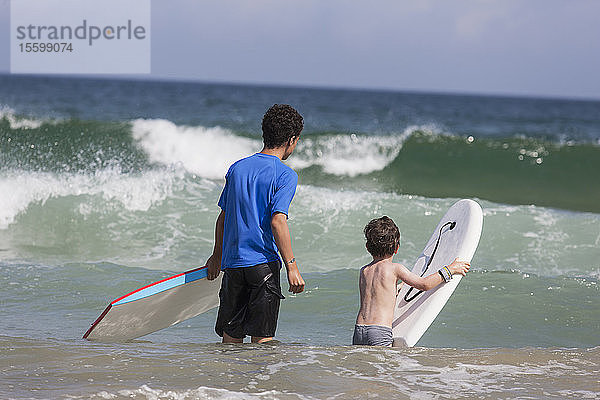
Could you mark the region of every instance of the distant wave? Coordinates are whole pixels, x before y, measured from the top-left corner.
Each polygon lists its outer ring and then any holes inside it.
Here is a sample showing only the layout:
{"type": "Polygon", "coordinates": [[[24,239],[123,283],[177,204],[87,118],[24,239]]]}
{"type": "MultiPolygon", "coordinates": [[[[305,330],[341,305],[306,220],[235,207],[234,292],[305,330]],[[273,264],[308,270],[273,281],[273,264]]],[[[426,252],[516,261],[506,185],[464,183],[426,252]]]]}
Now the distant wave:
{"type": "Polygon", "coordinates": [[[600,185],[592,171],[600,171],[600,146],[590,143],[558,143],[532,138],[484,138],[416,133],[407,140],[397,158],[380,173],[369,177],[376,179],[382,187],[395,192],[421,195],[429,197],[478,197],[506,204],[533,204],[575,210],[600,212],[600,185]]]}
{"type": "MultiPolygon", "coordinates": [[[[498,138],[453,135],[434,125],[412,125],[394,134],[373,135],[344,132],[333,132],[304,134],[294,155],[286,162],[301,175],[301,183],[338,189],[354,189],[412,194],[435,198],[477,197],[508,204],[532,204],[576,210],[600,212],[600,187],[589,173],[600,170],[600,147],[596,142],[551,141],[541,138],[516,137],[498,138]]],[[[60,178],[62,174],[92,175],[107,170],[118,171],[122,174],[137,174],[158,169],[170,168],[181,169],[201,178],[222,180],[232,162],[261,150],[262,141],[219,126],[208,127],[179,125],[166,119],[137,119],[123,122],[68,120],[57,120],[48,125],[41,120],[25,119],[5,109],[0,125],[0,171],[53,173],[60,178]]]]}
{"type": "Polygon", "coordinates": [[[24,116],[19,114],[13,109],[6,105],[2,105],[0,108],[0,120],[5,120],[8,122],[11,129],[35,129],[40,127],[43,123],[50,122],[50,120],[38,119],[24,116]]]}
{"type": "MultiPolygon", "coordinates": [[[[149,171],[136,175],[123,174],[117,168],[98,171],[94,174],[58,174],[43,172],[18,172],[0,173],[0,206],[0,229],[6,229],[11,223],[15,222],[16,217],[34,204],[45,204],[49,199],[64,198],[70,196],[99,196],[106,202],[115,202],[118,206],[131,211],[146,211],[153,205],[172,195],[174,189],[183,177],[183,172],[171,170],[162,171],[158,170],[149,171]]],[[[89,205],[84,205],[78,210],[83,214],[89,211],[89,205]]]]}
{"type": "Polygon", "coordinates": [[[353,177],[382,170],[397,157],[406,139],[416,132],[423,131],[434,133],[437,129],[433,126],[409,126],[400,135],[378,136],[371,136],[352,134],[324,135],[311,136],[307,135],[300,141],[294,156],[290,158],[290,165],[295,168],[302,169],[312,166],[320,166],[325,173],[341,176],[353,177]]]}
{"type": "MultiPolygon", "coordinates": [[[[139,144],[152,162],[167,165],[180,164],[188,171],[206,178],[216,179],[223,178],[229,166],[237,160],[258,151],[262,148],[262,140],[240,136],[230,130],[221,127],[181,126],[165,119],[137,119],[132,122],[132,136],[139,144]]],[[[351,177],[382,170],[397,157],[405,140],[416,132],[426,132],[433,135],[437,133],[436,127],[429,126],[409,126],[400,135],[376,136],[349,134],[303,135],[294,154],[288,161],[289,165],[299,170],[315,166],[321,167],[325,173],[351,177]]]]}
{"type": "Polygon", "coordinates": [[[132,122],[132,135],[148,155],[150,161],[168,165],[181,163],[186,170],[204,177],[214,179],[223,178],[232,162],[261,150],[262,141],[239,136],[228,130],[220,127],[186,126],[179,126],[170,121],[162,119],[137,119],[132,122]]]}

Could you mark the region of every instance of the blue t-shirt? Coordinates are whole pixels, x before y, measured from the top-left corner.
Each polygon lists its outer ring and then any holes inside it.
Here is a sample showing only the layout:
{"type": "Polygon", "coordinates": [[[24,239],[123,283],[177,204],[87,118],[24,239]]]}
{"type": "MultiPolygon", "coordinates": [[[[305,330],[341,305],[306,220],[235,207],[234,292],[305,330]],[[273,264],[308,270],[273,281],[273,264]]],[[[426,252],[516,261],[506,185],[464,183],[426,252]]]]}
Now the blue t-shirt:
{"type": "Polygon", "coordinates": [[[271,227],[271,218],[274,213],[279,212],[288,215],[289,206],[294,196],[298,179],[296,172],[282,162],[277,156],[258,153],[235,162],[227,172],[225,185],[218,203],[225,215],[223,240],[222,269],[228,268],[247,267],[278,260],[279,258],[271,227]]]}

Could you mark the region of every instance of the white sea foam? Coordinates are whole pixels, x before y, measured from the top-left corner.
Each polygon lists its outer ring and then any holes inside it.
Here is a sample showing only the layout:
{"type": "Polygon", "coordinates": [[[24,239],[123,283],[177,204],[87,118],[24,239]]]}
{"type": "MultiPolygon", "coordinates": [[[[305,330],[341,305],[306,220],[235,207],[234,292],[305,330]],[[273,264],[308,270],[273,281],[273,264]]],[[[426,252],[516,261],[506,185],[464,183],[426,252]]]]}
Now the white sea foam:
{"type": "Polygon", "coordinates": [[[300,213],[309,213],[310,215],[321,214],[337,214],[345,212],[368,210],[373,210],[373,213],[377,213],[381,206],[387,202],[398,202],[409,197],[406,195],[400,195],[392,193],[385,193],[351,190],[338,190],[308,185],[299,185],[293,206],[300,213]]]}
{"type": "MultiPolygon", "coordinates": [[[[33,206],[44,207],[47,201],[63,198],[66,203],[51,202],[47,212],[54,213],[52,207],[64,203],[74,212],[95,223],[108,223],[111,219],[96,219],[98,215],[118,214],[118,218],[125,218],[121,224],[95,227],[112,232],[112,236],[129,239],[132,221],[138,231],[160,231],[161,242],[140,245],[137,257],[160,259],[174,249],[180,252],[191,246],[196,250],[212,244],[216,204],[222,183],[208,179],[197,180],[180,167],[151,170],[135,174],[124,174],[117,168],[100,170],[93,174],[12,171],[0,173],[0,230],[6,230],[33,206]],[[164,215],[153,212],[164,205],[169,211],[164,215]],[[193,224],[188,217],[179,219],[173,215],[193,215],[193,224]]],[[[302,255],[308,271],[328,271],[356,265],[365,258],[361,228],[372,218],[383,215],[390,215],[401,228],[403,240],[400,262],[411,263],[442,215],[455,199],[430,199],[414,196],[300,185],[290,210],[290,224],[294,238],[295,249],[302,255]]],[[[597,260],[600,225],[600,214],[576,213],[531,206],[506,206],[481,200],[485,215],[484,229],[475,261],[475,269],[495,271],[516,270],[541,276],[597,277],[600,265],[597,260]]],[[[55,234],[49,227],[48,238],[55,234]]]]}
{"type": "MultiPolygon", "coordinates": [[[[571,365],[553,359],[549,361],[532,359],[524,363],[518,362],[513,365],[500,357],[492,363],[487,363],[485,357],[475,362],[468,362],[470,358],[477,359],[477,354],[470,355],[466,350],[462,355],[455,357],[458,353],[452,353],[442,350],[447,357],[440,356],[445,362],[432,362],[428,355],[421,361],[422,356],[413,350],[407,355],[391,349],[377,355],[373,349],[360,348],[348,351],[350,359],[360,356],[364,363],[368,363],[378,373],[368,375],[363,372],[367,368],[357,369],[347,367],[348,363],[338,366],[336,374],[355,378],[375,387],[380,384],[393,386],[399,393],[411,398],[467,398],[495,396],[510,389],[514,397],[526,397],[550,376],[554,377],[553,384],[545,387],[548,394],[569,383],[574,371],[580,371],[578,379],[586,381],[582,376],[593,377],[594,373],[588,368],[580,368],[580,360],[571,360],[571,365]],[[381,362],[372,360],[377,356],[382,356],[381,362]]],[[[591,392],[582,390],[583,394],[591,392]]]]}
{"type": "Polygon", "coordinates": [[[366,136],[353,134],[311,137],[307,135],[300,141],[295,155],[290,158],[290,165],[294,168],[300,169],[315,165],[321,166],[324,172],[335,175],[352,177],[381,170],[391,163],[398,155],[406,139],[418,131],[433,132],[434,127],[428,126],[409,126],[400,135],[390,136],[366,136]]]}
{"type": "MultiPolygon", "coordinates": [[[[95,195],[101,195],[104,201],[111,202],[116,202],[126,209],[133,211],[146,211],[154,204],[161,201],[170,196],[175,186],[183,177],[183,171],[172,170],[148,171],[138,175],[122,175],[118,169],[98,170],[95,174],[78,174],[58,175],[42,172],[11,172],[0,176],[0,208],[0,229],[5,229],[14,222],[17,216],[24,211],[32,204],[39,203],[43,204],[50,199],[68,196],[95,195]]],[[[80,206],[80,212],[84,214],[89,212],[89,206],[80,206]]]]}
{"type": "Polygon", "coordinates": [[[6,119],[9,123],[11,129],[34,129],[38,128],[45,122],[50,122],[44,120],[29,118],[23,116],[19,116],[13,109],[7,106],[0,106],[0,119],[6,119]]]}
{"type": "Polygon", "coordinates": [[[140,144],[152,161],[167,165],[181,164],[189,171],[206,178],[216,179],[223,178],[232,163],[261,149],[261,141],[235,135],[231,131],[217,126],[209,128],[201,126],[179,126],[170,121],[162,119],[137,119],[132,122],[132,135],[140,144]]]}
{"type": "MultiPolygon", "coordinates": [[[[222,178],[232,163],[261,149],[262,144],[261,140],[242,137],[227,129],[219,127],[188,126],[178,125],[165,119],[137,119],[132,122],[132,134],[152,161],[167,165],[180,163],[189,171],[204,177],[214,179],[222,178]]],[[[287,162],[292,168],[301,169],[315,165],[320,167],[327,173],[335,175],[352,177],[384,169],[390,163],[397,157],[405,140],[417,131],[435,134],[436,127],[426,126],[409,126],[400,135],[386,136],[366,136],[353,134],[343,135],[313,136],[304,134],[293,156],[287,162]]]]}
{"type": "MultiPolygon", "coordinates": [[[[112,393],[106,391],[102,391],[85,398],[100,399],[115,399],[128,398],[156,400],[163,399],[176,400],[207,399],[226,400],[261,399],[268,400],[291,399],[310,399],[312,398],[298,394],[281,392],[276,390],[271,390],[253,393],[201,386],[195,389],[179,390],[168,390],[156,389],[147,385],[143,385],[139,388],[133,390],[129,389],[125,389],[112,393]]],[[[75,399],[84,397],[72,396],[68,397],[75,399]]]]}
{"type": "Polygon", "coordinates": [[[482,200],[484,211],[484,231],[481,238],[478,254],[484,249],[494,256],[482,261],[488,264],[487,269],[498,270],[516,270],[541,276],[593,276],[599,268],[597,239],[600,232],[600,215],[591,213],[579,213],[534,206],[517,206],[501,205],[482,200]]]}

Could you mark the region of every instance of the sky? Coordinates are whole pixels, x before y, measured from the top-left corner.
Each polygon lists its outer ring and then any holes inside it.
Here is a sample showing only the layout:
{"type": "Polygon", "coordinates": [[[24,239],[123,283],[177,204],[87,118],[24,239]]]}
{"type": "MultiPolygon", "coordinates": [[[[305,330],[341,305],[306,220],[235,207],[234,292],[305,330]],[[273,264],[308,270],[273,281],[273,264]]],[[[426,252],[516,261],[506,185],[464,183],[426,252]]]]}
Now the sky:
{"type": "MultiPolygon", "coordinates": [[[[600,99],[600,0],[420,0],[416,1],[384,0],[355,1],[347,0],[152,0],[151,55],[151,73],[148,78],[304,86],[344,87],[435,92],[469,93],[600,99]]],[[[9,73],[10,6],[8,0],[0,0],[0,72],[9,73]]]]}

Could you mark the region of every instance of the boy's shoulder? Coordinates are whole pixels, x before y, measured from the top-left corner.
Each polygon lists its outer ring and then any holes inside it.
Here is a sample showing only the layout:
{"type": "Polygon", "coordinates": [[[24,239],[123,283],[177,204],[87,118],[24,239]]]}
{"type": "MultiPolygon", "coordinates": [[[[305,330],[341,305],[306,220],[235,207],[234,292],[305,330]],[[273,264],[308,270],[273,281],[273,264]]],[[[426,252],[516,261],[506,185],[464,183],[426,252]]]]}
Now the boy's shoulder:
{"type": "Polygon", "coordinates": [[[283,171],[287,173],[291,173],[296,174],[296,172],[290,167],[281,161],[278,157],[261,153],[256,153],[238,160],[231,165],[230,170],[238,167],[242,167],[246,168],[253,165],[262,167],[267,166],[272,166],[278,170],[283,171]]]}
{"type": "Polygon", "coordinates": [[[244,175],[264,165],[266,160],[262,159],[258,153],[253,154],[238,160],[232,164],[229,168],[226,176],[230,176],[232,173],[244,175]]]}
{"type": "Polygon", "coordinates": [[[230,167],[230,169],[233,169],[241,165],[255,163],[258,158],[257,155],[259,153],[256,153],[240,159],[233,163],[230,167]]]}
{"type": "Polygon", "coordinates": [[[372,262],[361,267],[361,271],[372,270],[374,270],[382,268],[388,268],[389,265],[394,264],[386,260],[381,260],[379,261],[372,261],[372,262]]]}
{"type": "Polygon", "coordinates": [[[395,271],[399,268],[405,267],[401,264],[397,263],[391,261],[383,260],[376,262],[372,262],[368,264],[361,267],[360,272],[363,273],[367,271],[376,270],[387,271],[391,271],[389,272],[395,271]]]}
{"type": "Polygon", "coordinates": [[[255,153],[255,154],[248,156],[237,161],[230,166],[225,178],[233,176],[243,176],[259,174],[263,174],[267,171],[272,171],[278,182],[280,184],[292,183],[297,184],[298,180],[298,174],[290,167],[281,161],[278,157],[259,153],[255,153]]]}

